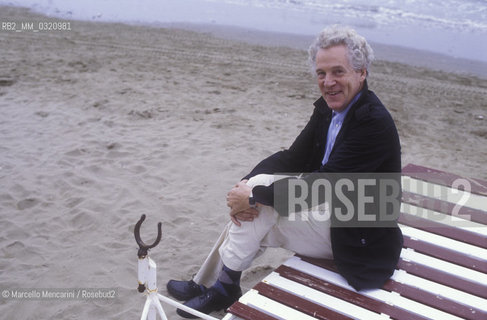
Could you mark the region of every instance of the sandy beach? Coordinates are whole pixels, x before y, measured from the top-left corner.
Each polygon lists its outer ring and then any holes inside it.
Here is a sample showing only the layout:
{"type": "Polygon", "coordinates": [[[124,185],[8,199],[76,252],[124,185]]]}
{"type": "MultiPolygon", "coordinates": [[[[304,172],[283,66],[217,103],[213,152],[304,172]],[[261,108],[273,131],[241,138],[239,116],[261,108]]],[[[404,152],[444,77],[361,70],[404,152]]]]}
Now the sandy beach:
{"type": "MultiPolygon", "coordinates": [[[[293,48],[259,45],[177,29],[165,29],[130,25],[71,21],[70,31],[16,32],[0,31],[0,238],[0,291],[29,288],[106,288],[115,290],[117,296],[106,299],[26,299],[0,298],[0,317],[4,319],[135,319],[140,317],[145,297],[137,292],[137,249],[132,229],[142,213],[148,216],[142,228],[142,237],[149,242],[156,236],[156,222],[162,221],[163,239],[151,255],[158,265],[158,284],[163,294],[168,278],[188,279],[196,272],[228,218],[225,198],[227,191],[263,158],[290,145],[309,119],[319,92],[306,64],[307,52],[293,48]]],[[[370,71],[369,86],[381,99],[395,119],[402,143],[403,165],[414,163],[466,176],[487,179],[487,81],[465,73],[460,74],[380,60],[374,63],[370,71]]],[[[243,290],[247,290],[290,254],[276,249],[261,257],[242,279],[243,290]]],[[[23,22],[60,21],[17,8],[1,7],[0,20],[23,22]]],[[[173,307],[166,307],[168,319],[178,319],[173,307]]]]}

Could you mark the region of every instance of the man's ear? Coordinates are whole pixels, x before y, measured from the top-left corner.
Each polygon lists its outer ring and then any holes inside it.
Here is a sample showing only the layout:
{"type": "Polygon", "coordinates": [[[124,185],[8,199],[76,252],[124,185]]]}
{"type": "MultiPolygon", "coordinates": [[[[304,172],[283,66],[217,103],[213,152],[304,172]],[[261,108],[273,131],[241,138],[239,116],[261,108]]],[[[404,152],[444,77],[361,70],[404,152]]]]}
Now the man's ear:
{"type": "Polygon", "coordinates": [[[367,69],[363,68],[361,71],[361,76],[360,74],[361,80],[362,81],[364,81],[366,79],[367,75],[367,69]]]}

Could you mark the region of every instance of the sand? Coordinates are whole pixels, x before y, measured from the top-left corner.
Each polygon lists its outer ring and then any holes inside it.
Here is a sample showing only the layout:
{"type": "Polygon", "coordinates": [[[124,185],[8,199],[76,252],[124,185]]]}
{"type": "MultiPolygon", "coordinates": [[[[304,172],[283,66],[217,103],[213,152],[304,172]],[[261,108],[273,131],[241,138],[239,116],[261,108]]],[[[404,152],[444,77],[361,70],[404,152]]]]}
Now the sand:
{"type": "MultiPolygon", "coordinates": [[[[163,239],[151,255],[157,263],[160,291],[165,294],[165,283],[170,278],[186,279],[196,272],[222,227],[228,220],[225,196],[228,190],[262,158],[289,146],[306,123],[312,111],[312,104],[319,95],[317,87],[309,74],[304,51],[290,48],[260,46],[182,30],[71,21],[71,32],[0,32],[1,53],[0,80],[0,291],[22,288],[113,288],[117,294],[114,299],[65,299],[39,300],[0,298],[0,313],[2,319],[132,319],[140,317],[145,297],[137,292],[137,248],[133,236],[133,226],[142,213],[148,216],[142,228],[142,237],[149,242],[155,237],[157,221],[163,222],[163,239]]],[[[487,80],[464,74],[456,74],[378,60],[371,69],[369,84],[392,113],[400,132],[404,165],[411,162],[467,176],[486,179],[485,160],[487,156],[487,80]]],[[[245,291],[290,254],[280,250],[272,250],[243,275],[242,285],[245,291]]],[[[1,7],[0,21],[53,21],[23,9],[1,7]]],[[[174,308],[166,307],[169,318],[177,318],[174,308]]]]}

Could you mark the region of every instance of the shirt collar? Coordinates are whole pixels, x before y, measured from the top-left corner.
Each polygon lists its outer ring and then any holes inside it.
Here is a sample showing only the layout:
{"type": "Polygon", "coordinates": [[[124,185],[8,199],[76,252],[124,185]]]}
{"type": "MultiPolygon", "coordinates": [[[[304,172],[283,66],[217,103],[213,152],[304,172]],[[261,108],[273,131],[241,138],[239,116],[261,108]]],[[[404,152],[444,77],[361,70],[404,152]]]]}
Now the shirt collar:
{"type": "Polygon", "coordinates": [[[362,92],[360,91],[359,91],[349,104],[343,111],[339,112],[333,111],[332,113],[334,119],[336,116],[336,121],[343,122],[352,105],[360,98],[362,92]]]}

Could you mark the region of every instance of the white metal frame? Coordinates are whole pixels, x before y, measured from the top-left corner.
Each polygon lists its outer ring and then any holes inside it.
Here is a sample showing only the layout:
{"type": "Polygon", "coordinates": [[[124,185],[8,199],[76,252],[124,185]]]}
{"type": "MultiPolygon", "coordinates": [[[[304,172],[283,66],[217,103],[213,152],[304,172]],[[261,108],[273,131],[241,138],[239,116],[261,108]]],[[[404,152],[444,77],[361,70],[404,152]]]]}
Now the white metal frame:
{"type": "Polygon", "coordinates": [[[157,265],[148,255],[143,258],[138,258],[138,284],[146,287],[145,293],[147,297],[140,320],[156,320],[157,313],[162,320],[167,320],[167,318],[161,304],[161,301],[183,310],[203,319],[212,320],[218,320],[218,319],[188,307],[180,303],[158,293],[157,282],[157,265]]]}
{"type": "Polygon", "coordinates": [[[161,222],[158,226],[158,236],[155,242],[150,245],[145,244],[140,237],[140,226],[145,219],[145,215],[142,215],[135,227],[134,232],[136,241],[139,246],[138,259],[138,274],[139,292],[143,293],[147,296],[140,320],[156,320],[157,314],[163,320],[168,320],[161,304],[161,301],[176,307],[189,313],[206,320],[220,320],[218,319],[188,307],[180,303],[158,293],[157,282],[157,267],[155,262],[149,257],[148,250],[155,247],[159,243],[161,236],[161,222]]]}

